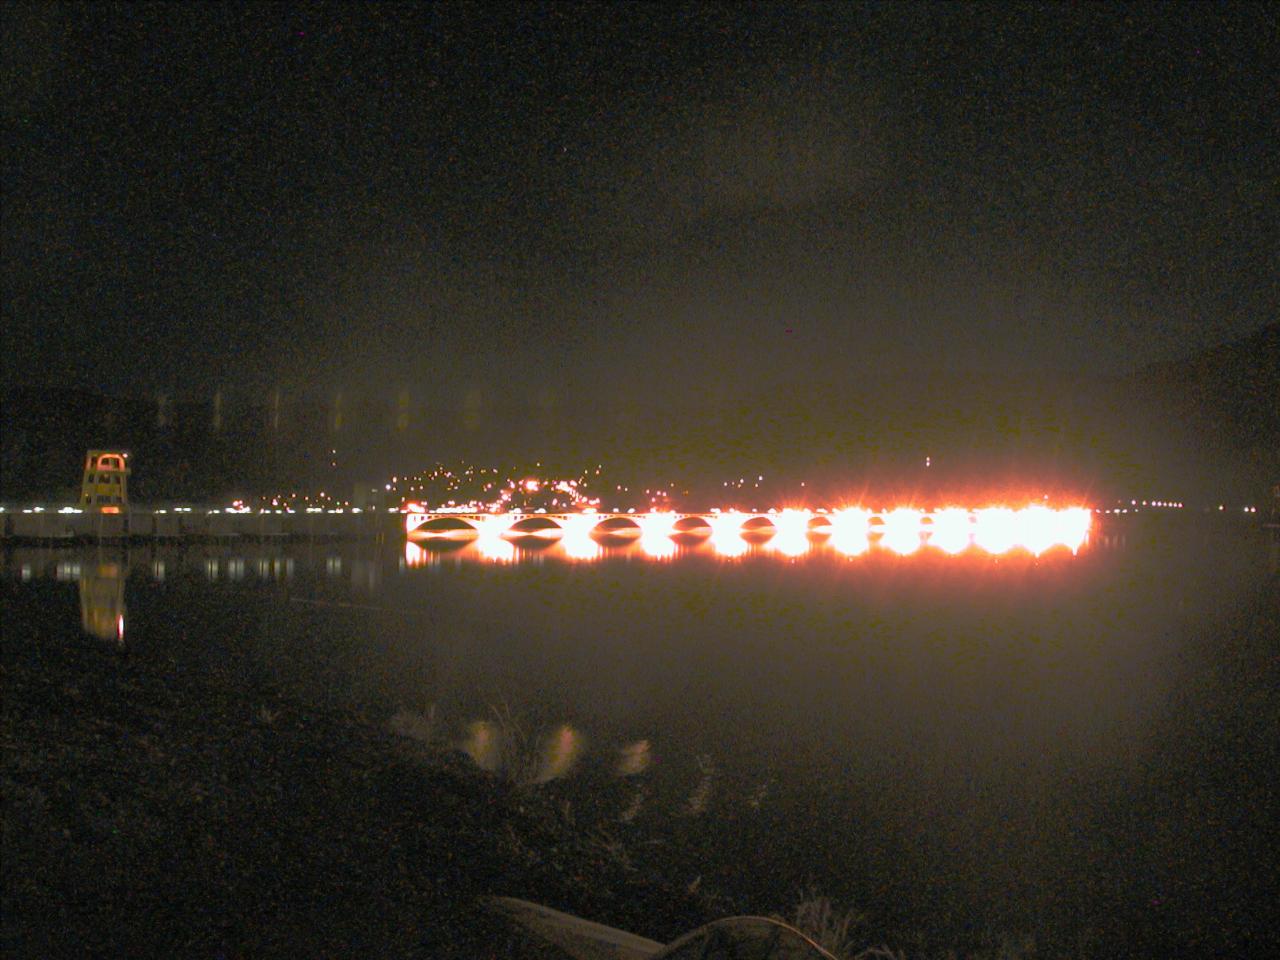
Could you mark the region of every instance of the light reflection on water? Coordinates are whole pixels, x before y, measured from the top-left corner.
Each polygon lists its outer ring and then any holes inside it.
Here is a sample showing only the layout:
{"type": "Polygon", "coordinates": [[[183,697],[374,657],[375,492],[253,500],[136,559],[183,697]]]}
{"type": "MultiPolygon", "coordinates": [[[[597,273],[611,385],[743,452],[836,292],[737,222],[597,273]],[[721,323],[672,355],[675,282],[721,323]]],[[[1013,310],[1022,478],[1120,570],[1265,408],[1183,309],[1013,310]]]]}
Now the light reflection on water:
{"type": "Polygon", "coordinates": [[[790,509],[760,515],[730,511],[677,522],[678,514],[660,513],[615,518],[602,525],[599,517],[587,514],[548,519],[528,516],[515,527],[513,517],[497,515],[470,521],[476,527],[415,533],[405,548],[408,567],[431,566],[430,554],[457,553],[458,559],[508,563],[538,555],[576,562],[592,562],[623,555],[629,550],[656,561],[703,554],[729,560],[751,554],[793,559],[831,551],[847,557],[884,553],[904,557],[923,552],[955,556],[974,550],[994,557],[1021,551],[1034,557],[1059,548],[1074,554],[1087,544],[1091,522],[1089,511],[1082,509],[1056,510],[1035,504],[1018,510],[1003,507],[972,511],[952,507],[930,513],[903,507],[877,514],[857,508],[826,514],[790,509]],[[547,525],[539,530],[520,529],[536,521],[547,525]]]}
{"type": "MultiPolygon", "coordinates": [[[[81,627],[107,643],[122,640],[126,583],[130,594],[129,640],[165,650],[204,640],[218,617],[263,625],[253,651],[282,681],[331,693],[335,678],[402,703],[440,703],[436,732],[496,773],[509,768],[536,782],[571,776],[576,784],[602,768],[649,808],[734,819],[735,830],[755,830],[761,871],[782,871],[781,844],[828,843],[843,866],[825,879],[841,883],[844,864],[908,889],[923,875],[1011,900],[1020,884],[1079,892],[1105,868],[1128,891],[1127,861],[1168,834],[1211,861],[1196,812],[1213,783],[1234,783],[1253,766],[1214,745],[1233,703],[1266,703],[1245,671],[1227,678],[1242,689],[1220,699],[1212,687],[1223,663],[1242,656],[1239,639],[1217,627],[1251,579],[1276,568],[1276,547],[1255,557],[1231,542],[1214,554],[1187,542],[1141,553],[1123,529],[1101,529],[1072,549],[1054,539],[1069,534],[1037,511],[1022,533],[1007,513],[938,512],[924,530],[905,515],[830,517],[830,536],[811,535],[789,516],[775,515],[773,536],[750,543],[739,533],[744,516],[728,517],[696,543],[661,537],[602,545],[572,526],[544,549],[493,535],[438,550],[410,542],[380,552],[368,544],[270,544],[124,551],[105,558],[93,551],[17,549],[4,554],[5,576],[66,592],[71,621],[78,589],[81,627]],[[1151,808],[1150,775],[1161,763],[1200,805],[1151,808]],[[518,722],[496,722],[486,708],[497,692],[511,697],[518,722]],[[1121,820],[1132,834],[1107,834],[1121,820]]],[[[1160,896],[1164,860],[1153,855],[1134,869],[1133,896],[1160,896]]]]}

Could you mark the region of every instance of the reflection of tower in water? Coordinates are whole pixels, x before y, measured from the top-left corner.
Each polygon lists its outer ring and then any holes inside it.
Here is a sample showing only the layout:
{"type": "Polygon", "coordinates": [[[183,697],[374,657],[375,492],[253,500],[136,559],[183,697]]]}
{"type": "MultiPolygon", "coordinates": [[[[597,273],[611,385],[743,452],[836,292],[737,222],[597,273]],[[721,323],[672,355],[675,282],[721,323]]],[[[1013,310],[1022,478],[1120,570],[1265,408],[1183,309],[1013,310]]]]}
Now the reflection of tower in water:
{"type": "Polygon", "coordinates": [[[101,639],[123,646],[125,622],[124,587],[124,565],[118,562],[99,562],[86,565],[79,581],[82,629],[87,633],[101,639]]]}

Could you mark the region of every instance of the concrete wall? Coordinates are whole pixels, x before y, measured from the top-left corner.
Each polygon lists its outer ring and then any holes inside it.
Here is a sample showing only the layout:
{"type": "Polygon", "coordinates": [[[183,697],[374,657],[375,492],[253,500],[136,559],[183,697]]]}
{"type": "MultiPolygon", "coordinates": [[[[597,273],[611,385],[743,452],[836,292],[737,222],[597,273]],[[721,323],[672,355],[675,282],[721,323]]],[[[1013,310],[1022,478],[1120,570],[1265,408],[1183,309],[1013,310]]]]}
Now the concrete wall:
{"type": "Polygon", "coordinates": [[[236,539],[240,538],[349,539],[399,535],[403,532],[403,517],[398,513],[227,513],[193,509],[189,512],[163,511],[135,508],[118,515],[95,513],[59,513],[57,507],[36,512],[32,508],[5,507],[0,526],[4,539],[62,541],[85,539],[181,539],[185,538],[236,539]]]}

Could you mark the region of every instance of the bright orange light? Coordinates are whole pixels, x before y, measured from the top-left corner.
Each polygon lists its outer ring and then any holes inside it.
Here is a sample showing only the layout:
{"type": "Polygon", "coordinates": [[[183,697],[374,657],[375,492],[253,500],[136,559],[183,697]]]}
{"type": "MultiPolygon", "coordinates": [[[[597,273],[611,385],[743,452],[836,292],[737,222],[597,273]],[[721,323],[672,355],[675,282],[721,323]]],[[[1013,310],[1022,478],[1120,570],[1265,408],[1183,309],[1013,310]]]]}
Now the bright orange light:
{"type": "Polygon", "coordinates": [[[636,518],[636,523],[640,526],[642,537],[670,537],[673,532],[676,519],[676,515],[666,512],[655,512],[645,516],[636,518]]]}
{"type": "Polygon", "coordinates": [[[405,558],[406,566],[410,568],[417,568],[425,566],[429,563],[429,553],[412,541],[406,541],[405,550],[405,558]]]}
{"type": "Polygon", "coordinates": [[[119,506],[110,505],[112,506],[104,506],[100,509],[103,514],[118,514],[121,512],[119,506]]]}
{"type": "Polygon", "coordinates": [[[960,508],[948,508],[935,512],[932,516],[933,524],[929,542],[931,546],[953,555],[961,552],[969,547],[971,534],[971,521],[968,511],[960,508]]]}
{"type": "Polygon", "coordinates": [[[785,509],[778,514],[772,517],[778,536],[793,535],[808,536],[808,525],[812,515],[809,511],[790,509],[785,509]]]}
{"type": "Polygon", "coordinates": [[[808,526],[811,514],[805,511],[787,509],[772,518],[777,532],[770,544],[771,548],[788,557],[800,556],[810,550],[809,530],[808,526]]]}
{"type": "Polygon", "coordinates": [[[870,546],[868,535],[870,514],[866,510],[859,508],[844,508],[831,514],[831,537],[828,544],[836,551],[847,556],[858,556],[868,551],[870,546]]]}
{"type": "Polygon", "coordinates": [[[1039,505],[1031,505],[1017,512],[1018,539],[1020,544],[1033,554],[1037,556],[1058,542],[1058,517],[1055,511],[1039,505]]]}
{"type": "Polygon", "coordinates": [[[837,533],[834,533],[828,542],[831,548],[843,555],[851,557],[862,555],[870,550],[870,541],[865,530],[860,531],[847,528],[837,533]]]}
{"type": "Polygon", "coordinates": [[[566,517],[563,523],[564,534],[560,540],[565,556],[572,560],[585,561],[598,558],[601,552],[600,545],[590,536],[597,521],[593,516],[583,514],[566,517]]]}
{"type": "Polygon", "coordinates": [[[1084,543],[1088,537],[1092,522],[1092,512],[1087,508],[1081,506],[1058,511],[1056,532],[1057,542],[1069,548],[1074,554],[1084,543]]]}
{"type": "Polygon", "coordinates": [[[480,526],[475,544],[476,549],[483,558],[496,562],[509,562],[515,559],[516,552],[513,544],[503,538],[511,522],[510,518],[500,515],[494,515],[484,519],[480,526]]]}
{"type": "Polygon", "coordinates": [[[663,512],[636,518],[642,532],[638,542],[640,548],[647,556],[657,559],[664,559],[673,556],[676,550],[676,544],[671,538],[676,518],[673,514],[663,512]]]}
{"type": "Polygon", "coordinates": [[[714,515],[708,519],[711,530],[709,541],[717,555],[725,557],[736,557],[746,553],[750,545],[741,537],[741,532],[744,516],[736,511],[731,511],[714,515]]]}
{"type": "MultiPolygon", "coordinates": [[[[642,554],[659,560],[674,556],[690,522],[697,524],[695,532],[705,532],[716,555],[733,558],[749,553],[752,544],[787,557],[798,557],[813,549],[815,516],[822,518],[822,536],[835,552],[852,557],[880,548],[902,555],[913,554],[926,544],[952,556],[966,551],[971,543],[994,555],[1022,548],[1037,556],[1061,544],[1075,553],[1087,540],[1093,512],[1084,506],[1058,510],[1035,502],[1020,510],[1000,505],[971,512],[961,507],[949,507],[927,514],[915,508],[901,507],[873,514],[858,506],[829,513],[790,508],[764,514],[733,511],[686,515],[677,525],[679,514],[667,512],[631,513],[632,526],[600,531],[601,516],[593,511],[551,516],[515,512],[490,514],[481,519],[458,517],[458,525],[426,530],[420,528],[435,518],[429,512],[406,513],[405,526],[410,539],[476,540],[477,553],[485,559],[508,562],[518,555],[511,542],[561,539],[564,558],[588,562],[605,554],[597,539],[607,532],[609,543],[629,533],[637,537],[642,554]],[[516,526],[533,522],[533,528],[516,526]]],[[[420,566],[433,562],[435,556],[414,546],[406,545],[406,564],[420,566]]]]}
{"type": "Polygon", "coordinates": [[[524,481],[523,485],[525,490],[528,492],[537,492],[540,487],[540,483],[535,479],[529,479],[524,481]]]}
{"type": "Polygon", "coordinates": [[[869,513],[865,510],[858,508],[846,508],[833,513],[830,518],[833,536],[843,533],[857,533],[865,535],[868,525],[869,513]]]}
{"type": "Polygon", "coordinates": [[[987,552],[993,554],[1003,554],[1014,548],[1018,543],[1018,522],[1016,512],[1006,507],[994,507],[975,511],[973,538],[974,543],[987,552]]]}
{"type": "Polygon", "coordinates": [[[920,548],[922,541],[922,515],[920,511],[909,508],[898,508],[884,515],[884,532],[880,545],[901,555],[907,555],[913,553],[920,548]]]}

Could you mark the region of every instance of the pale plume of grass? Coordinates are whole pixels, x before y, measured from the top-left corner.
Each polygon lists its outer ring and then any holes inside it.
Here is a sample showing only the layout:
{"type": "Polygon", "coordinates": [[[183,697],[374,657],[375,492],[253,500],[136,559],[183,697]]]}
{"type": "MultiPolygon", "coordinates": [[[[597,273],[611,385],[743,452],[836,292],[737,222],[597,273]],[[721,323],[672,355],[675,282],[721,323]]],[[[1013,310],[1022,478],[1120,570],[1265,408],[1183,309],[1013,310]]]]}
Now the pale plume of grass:
{"type": "Polygon", "coordinates": [[[650,740],[643,739],[622,747],[619,751],[619,757],[615,769],[616,774],[621,777],[635,776],[644,773],[652,763],[652,754],[650,740]]]}
{"type": "Polygon", "coordinates": [[[517,786],[532,786],[565,776],[572,770],[582,750],[582,737],[570,725],[562,725],[549,733],[536,734],[504,703],[490,706],[493,719],[472,722],[461,747],[480,767],[517,786]]]}
{"type": "Polygon", "coordinates": [[[760,810],[769,794],[771,785],[769,781],[764,781],[752,789],[746,796],[746,802],[749,807],[754,810],[760,810]]]}
{"type": "Polygon", "coordinates": [[[633,792],[630,800],[619,814],[617,819],[623,823],[630,823],[634,821],[641,811],[649,796],[648,791],[644,786],[639,786],[633,792]]]}
{"type": "Polygon", "coordinates": [[[432,747],[441,745],[443,738],[435,704],[430,704],[424,713],[405,708],[398,709],[388,721],[387,726],[392,733],[432,747]]]}
{"type": "Polygon", "coordinates": [[[602,858],[625,871],[632,872],[636,869],[629,852],[623,842],[601,827],[595,829],[587,838],[590,845],[602,858]]]}
{"type": "MultiPolygon", "coordinates": [[[[900,950],[896,951],[884,945],[879,946],[870,946],[855,954],[848,954],[849,960],[906,960],[906,954],[900,950]]],[[[836,953],[837,958],[843,956],[836,953]]]]}
{"type": "Polygon", "coordinates": [[[839,910],[835,908],[828,897],[820,895],[815,888],[809,887],[801,893],[800,898],[787,921],[834,956],[843,960],[905,960],[899,954],[895,954],[886,947],[868,948],[858,952],[854,937],[866,921],[865,915],[853,909],[839,910]]]}
{"type": "Polygon", "coordinates": [[[699,816],[707,811],[714,789],[714,783],[719,771],[709,755],[704,754],[697,756],[696,761],[700,771],[700,778],[689,799],[686,809],[686,813],[691,816],[699,816]]]}
{"type": "Polygon", "coordinates": [[[536,775],[535,782],[542,783],[565,776],[572,771],[582,751],[583,743],[581,735],[569,725],[563,724],[542,738],[539,750],[540,762],[536,775]]]}
{"type": "Polygon", "coordinates": [[[280,711],[271,708],[264,704],[259,707],[256,713],[257,720],[267,726],[273,726],[280,716],[280,711]]]}

